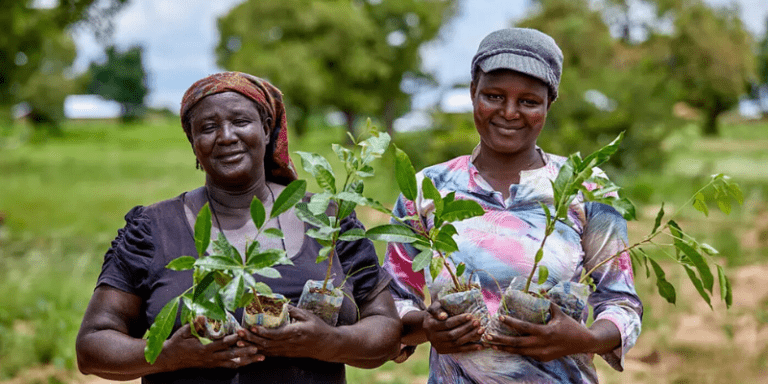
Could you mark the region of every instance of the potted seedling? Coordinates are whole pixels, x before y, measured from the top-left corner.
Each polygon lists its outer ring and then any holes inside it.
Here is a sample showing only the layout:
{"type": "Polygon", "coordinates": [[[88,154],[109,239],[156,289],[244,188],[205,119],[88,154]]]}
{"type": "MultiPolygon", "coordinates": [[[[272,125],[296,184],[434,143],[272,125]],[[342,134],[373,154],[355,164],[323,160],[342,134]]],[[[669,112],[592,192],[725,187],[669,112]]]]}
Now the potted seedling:
{"type": "MultiPolygon", "coordinates": [[[[554,198],[552,209],[547,204],[539,203],[547,217],[544,235],[534,259],[534,264],[527,279],[514,279],[504,293],[498,313],[492,320],[488,330],[488,334],[516,334],[499,322],[497,316],[506,315],[526,321],[543,324],[550,319],[549,306],[550,300],[562,308],[565,314],[581,321],[592,284],[590,276],[601,267],[615,261],[628,251],[633,261],[633,268],[644,264],[647,278],[653,269],[660,295],[672,304],[676,299],[674,287],[666,280],[665,273],[657,261],[652,258],[641,248],[645,245],[655,245],[662,249],[670,245],[674,250],[674,255],[667,253],[668,258],[683,268],[699,294],[711,306],[710,296],[713,292],[714,280],[710,264],[716,265],[721,298],[729,308],[731,301],[730,283],[721,266],[703,255],[714,255],[718,252],[712,247],[683,232],[679,225],[672,219],[661,225],[665,213],[663,203],[656,217],[654,226],[650,233],[639,242],[625,247],[584,272],[578,282],[560,282],[547,291],[542,288],[548,276],[547,268],[539,264],[542,259],[546,240],[553,232],[558,221],[570,225],[567,214],[569,206],[577,199],[602,203],[612,206],[628,220],[635,219],[635,207],[629,200],[616,198],[614,194],[619,188],[601,175],[595,174],[594,169],[609,159],[616,151],[623,137],[623,132],[611,143],[583,159],[577,153],[569,156],[552,185],[554,198]],[[671,237],[671,244],[661,244],[653,240],[663,233],[671,237]]],[[[735,198],[739,204],[743,203],[742,193],[737,185],[731,182],[729,178],[721,175],[713,175],[709,183],[696,192],[688,202],[679,208],[675,214],[690,203],[699,211],[708,214],[707,199],[703,192],[711,187],[715,190],[715,199],[719,208],[726,214],[731,210],[731,198],[735,198]]]]}
{"type": "Polygon", "coordinates": [[[456,199],[454,191],[442,196],[429,177],[422,177],[419,193],[415,169],[406,153],[395,147],[395,166],[397,183],[404,198],[417,203],[418,215],[413,217],[399,217],[390,210],[377,208],[391,217],[396,222],[369,229],[366,234],[369,239],[391,242],[409,243],[420,252],[413,258],[412,269],[417,272],[429,268],[429,273],[434,283],[441,277],[447,280],[446,284],[433,284],[433,287],[442,286],[433,295],[441,301],[441,306],[451,315],[471,313],[485,325],[488,319],[488,314],[476,275],[472,272],[467,276],[465,263],[456,264],[451,256],[459,247],[452,237],[458,232],[452,223],[482,215],[485,211],[476,201],[456,199]],[[431,228],[423,221],[424,217],[432,223],[431,228]]]}
{"type": "Polygon", "coordinates": [[[298,306],[312,312],[330,325],[335,325],[344,296],[341,286],[334,287],[332,272],[335,249],[338,241],[354,241],[365,237],[365,232],[361,229],[352,229],[341,233],[341,222],[350,215],[359,203],[380,208],[381,204],[363,196],[364,183],[363,179],[374,175],[373,161],[381,157],[390,143],[390,137],[387,133],[379,132],[371,125],[369,119],[368,126],[369,137],[364,140],[356,139],[349,135],[356,149],[352,150],[334,143],[332,148],[345,170],[345,176],[339,181],[329,161],[322,156],[314,153],[299,152],[303,168],[314,177],[322,191],[311,196],[310,201],[297,204],[295,210],[299,219],[315,227],[307,231],[307,235],[316,239],[322,247],[316,259],[317,263],[328,262],[326,274],[322,281],[308,280],[305,285],[298,306]]]}
{"type": "MultiPolygon", "coordinates": [[[[277,265],[293,265],[283,249],[261,249],[259,242],[255,240],[246,243],[245,259],[220,231],[216,240],[211,241],[212,220],[210,207],[206,203],[197,215],[194,231],[195,246],[199,257],[183,256],[173,260],[165,267],[177,271],[193,270],[193,283],[191,287],[165,305],[155,319],[146,336],[145,359],[152,364],[161,352],[163,343],[169,336],[176,320],[176,314],[181,304],[181,324],[190,324],[192,332],[203,344],[232,333],[239,327],[232,313],[239,308],[245,308],[244,323],[248,325],[259,324],[271,326],[278,326],[287,320],[286,300],[272,292],[267,284],[255,281],[254,274],[269,278],[280,278],[280,273],[273,267],[277,265]],[[280,309],[271,310],[277,314],[278,321],[265,314],[272,305],[280,309]],[[212,250],[208,255],[209,244],[212,250]]],[[[304,196],[307,181],[297,180],[288,185],[275,200],[269,218],[274,218],[292,208],[304,196]]],[[[251,216],[259,234],[280,238],[284,236],[278,228],[265,228],[266,214],[263,204],[255,197],[250,206],[251,216]]]]}

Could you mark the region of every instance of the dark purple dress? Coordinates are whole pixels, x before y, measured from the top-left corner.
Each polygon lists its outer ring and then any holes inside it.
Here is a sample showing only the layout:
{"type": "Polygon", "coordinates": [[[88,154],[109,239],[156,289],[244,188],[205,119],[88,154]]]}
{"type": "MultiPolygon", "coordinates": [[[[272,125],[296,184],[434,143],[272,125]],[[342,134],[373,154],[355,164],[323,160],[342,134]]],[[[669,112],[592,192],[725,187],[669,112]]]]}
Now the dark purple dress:
{"type": "MultiPolygon", "coordinates": [[[[131,336],[141,338],[166,303],[192,286],[192,271],[173,271],[165,268],[169,261],[181,256],[195,256],[196,252],[192,230],[187,222],[184,209],[186,193],[175,198],[157,203],[147,207],[139,206],[134,208],[125,216],[126,226],[121,229],[106,254],[97,285],[107,285],[140,297],[143,302],[140,319],[130,327],[131,336]]],[[[304,358],[267,357],[265,361],[237,369],[212,368],[208,369],[187,369],[142,377],[142,383],[345,383],[345,365],[304,358]]],[[[364,303],[385,288],[390,278],[388,274],[380,268],[373,244],[368,239],[351,242],[338,242],[333,267],[334,286],[339,286],[349,273],[354,272],[344,284],[344,290],[358,303],[364,303]]],[[[283,294],[296,306],[306,279],[323,280],[328,262],[316,264],[315,259],[321,247],[314,239],[305,236],[299,253],[292,260],[295,266],[278,266],[282,279],[268,279],[255,275],[256,281],[264,281],[276,292],[283,294]]],[[[339,317],[339,326],[357,322],[357,308],[348,296],[344,300],[339,317]]],[[[353,214],[342,222],[342,231],[363,226],[353,214]]],[[[174,331],[181,325],[178,317],[174,331]]],[[[235,315],[240,321],[241,310],[235,315]]]]}

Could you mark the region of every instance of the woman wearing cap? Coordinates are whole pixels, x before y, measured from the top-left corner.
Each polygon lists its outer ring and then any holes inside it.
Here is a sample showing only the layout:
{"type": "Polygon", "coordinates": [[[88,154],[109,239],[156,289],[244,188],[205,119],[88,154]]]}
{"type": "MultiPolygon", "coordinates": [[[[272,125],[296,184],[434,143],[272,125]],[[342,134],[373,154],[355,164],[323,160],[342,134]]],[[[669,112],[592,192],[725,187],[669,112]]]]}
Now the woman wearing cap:
{"type": "MultiPolygon", "coordinates": [[[[472,153],[422,170],[418,175],[432,179],[442,194],[454,192],[457,199],[473,199],[485,207],[485,215],[456,223],[459,251],[451,255],[456,263],[465,263],[467,272],[479,277],[485,303],[491,314],[499,308],[500,292],[515,276],[528,276],[543,235],[546,215],[538,202],[552,202],[551,184],[566,158],[543,152],[536,144],[548,111],[557,97],[563,59],[562,52],[552,38],[536,30],[515,28],[493,32],[482,41],[472,63],[471,95],[475,125],[481,141],[472,153]]],[[[551,306],[552,318],[546,325],[531,324],[507,317],[502,322],[526,336],[488,336],[480,323],[469,315],[448,316],[434,296],[440,287],[422,272],[412,272],[411,263],[418,251],[406,244],[392,243],[388,246],[385,266],[395,278],[391,286],[404,326],[402,360],[417,344],[429,341],[431,346],[429,383],[597,383],[597,376],[592,360],[593,354],[599,354],[615,369],[621,370],[625,353],[634,345],[640,331],[642,305],[635,292],[629,254],[591,274],[597,287],[588,300],[594,309],[594,323],[588,327],[584,325],[587,312],[580,323],[565,315],[556,305],[551,306]],[[434,300],[429,308],[424,308],[422,291],[426,284],[434,300]]],[[[550,270],[544,287],[548,288],[560,281],[577,281],[583,271],[589,270],[601,260],[621,250],[626,242],[626,222],[615,210],[603,204],[576,203],[570,207],[569,216],[574,225],[559,226],[546,243],[542,264],[550,270]]],[[[401,217],[417,215],[429,226],[428,206],[419,197],[416,202],[406,201],[401,195],[394,208],[401,217]]]]}
{"type": "MultiPolygon", "coordinates": [[[[265,247],[285,249],[295,266],[277,266],[283,277],[267,281],[271,287],[296,303],[306,280],[323,278],[327,265],[314,263],[320,244],[305,235],[305,226],[291,213],[272,219],[270,226],[283,229],[285,240],[258,236],[248,208],[254,197],[260,199],[269,211],[274,199],[297,176],[288,154],[285,112],[280,91],[264,80],[242,73],[228,72],[210,76],[193,84],[183,98],[181,110],[182,125],[198,163],[206,175],[204,186],[150,206],[133,208],[126,216],[126,225],[118,233],[105,257],[101,275],[84,317],[77,341],[78,366],[82,372],[116,380],[126,380],[142,377],[142,383],[345,383],[344,363],[360,367],[374,367],[382,364],[396,354],[401,325],[386,286],[391,279],[380,267],[373,246],[369,241],[342,242],[337,246],[334,275],[336,287],[350,271],[357,271],[343,284],[349,296],[342,305],[338,327],[331,327],[315,316],[297,308],[289,308],[293,323],[276,330],[253,327],[203,346],[191,333],[190,327],[178,322],[153,366],[145,361],[143,335],[163,306],[192,285],[192,272],[166,270],[165,265],[174,258],[196,254],[192,228],[198,212],[206,202],[214,215],[213,236],[221,232],[244,254],[245,239],[256,239],[265,247]]],[[[343,228],[361,227],[353,214],[341,224],[343,228]]]]}

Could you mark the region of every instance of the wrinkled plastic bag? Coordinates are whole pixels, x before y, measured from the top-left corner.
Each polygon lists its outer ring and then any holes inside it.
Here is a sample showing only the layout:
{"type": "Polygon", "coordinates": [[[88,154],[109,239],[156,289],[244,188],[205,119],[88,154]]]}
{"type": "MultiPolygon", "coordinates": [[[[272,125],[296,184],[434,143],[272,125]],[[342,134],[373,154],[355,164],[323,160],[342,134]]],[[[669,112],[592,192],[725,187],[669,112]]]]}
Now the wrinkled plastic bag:
{"type": "Polygon", "coordinates": [[[298,303],[298,307],[309,311],[322,319],[327,325],[335,326],[338,320],[339,313],[343,302],[344,295],[340,288],[334,288],[332,282],[328,281],[326,289],[332,292],[332,294],[327,294],[319,292],[322,286],[322,281],[308,280],[305,284],[298,303]]]}

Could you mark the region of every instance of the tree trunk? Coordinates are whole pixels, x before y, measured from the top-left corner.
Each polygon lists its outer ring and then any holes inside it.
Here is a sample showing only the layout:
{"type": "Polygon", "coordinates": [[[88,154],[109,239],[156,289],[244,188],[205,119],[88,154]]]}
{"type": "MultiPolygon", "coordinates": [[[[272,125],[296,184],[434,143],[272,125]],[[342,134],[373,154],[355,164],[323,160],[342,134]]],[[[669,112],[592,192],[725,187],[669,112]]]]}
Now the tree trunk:
{"type": "MultiPolygon", "coordinates": [[[[355,130],[354,126],[356,118],[356,114],[354,112],[347,110],[343,111],[343,113],[345,115],[347,126],[347,132],[348,132],[353,136],[351,137],[356,137],[355,130]]],[[[351,144],[350,138],[345,133],[345,137],[344,142],[351,144]]]]}
{"type": "Polygon", "coordinates": [[[704,136],[708,136],[713,137],[719,136],[719,129],[718,125],[717,120],[720,114],[726,110],[722,107],[720,103],[715,103],[715,105],[705,110],[704,123],[702,132],[704,136]]]}
{"type": "Polygon", "coordinates": [[[391,136],[389,137],[394,137],[394,133],[393,124],[395,117],[395,108],[396,108],[394,99],[390,99],[386,101],[384,108],[383,116],[386,132],[391,136]]]}

